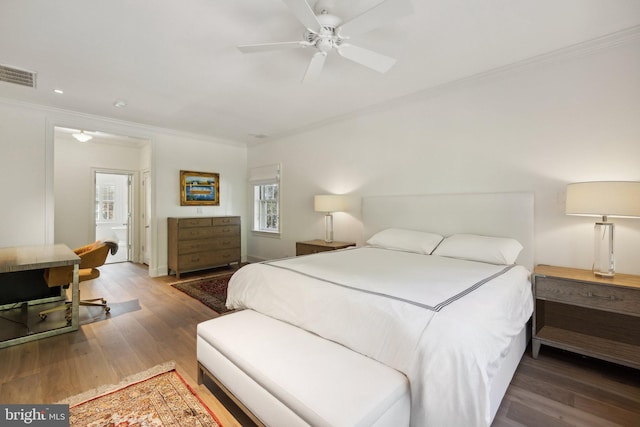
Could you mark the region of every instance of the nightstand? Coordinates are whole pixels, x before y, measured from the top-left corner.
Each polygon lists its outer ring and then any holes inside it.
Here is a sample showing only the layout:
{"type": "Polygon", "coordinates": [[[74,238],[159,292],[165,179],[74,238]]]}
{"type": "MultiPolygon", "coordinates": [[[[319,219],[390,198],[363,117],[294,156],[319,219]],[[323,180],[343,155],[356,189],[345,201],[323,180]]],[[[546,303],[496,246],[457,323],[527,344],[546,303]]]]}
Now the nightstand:
{"type": "Polygon", "coordinates": [[[339,242],[335,241],[328,243],[323,240],[316,239],[318,240],[305,241],[301,242],[296,242],[296,256],[311,254],[328,251],[347,248],[348,247],[355,246],[356,244],[352,242],[339,242]]]}
{"type": "Polygon", "coordinates": [[[617,274],[612,278],[597,277],[589,270],[541,265],[537,265],[532,276],[535,306],[533,322],[532,354],[536,359],[542,344],[640,369],[640,276],[624,274],[617,274]]]}

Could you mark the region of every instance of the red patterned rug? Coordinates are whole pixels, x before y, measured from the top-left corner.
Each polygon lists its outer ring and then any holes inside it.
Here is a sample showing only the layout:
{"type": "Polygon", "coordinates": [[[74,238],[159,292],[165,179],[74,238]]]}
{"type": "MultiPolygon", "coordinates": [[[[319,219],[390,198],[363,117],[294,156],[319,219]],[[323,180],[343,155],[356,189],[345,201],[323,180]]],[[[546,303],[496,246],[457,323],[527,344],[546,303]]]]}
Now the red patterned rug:
{"type": "Polygon", "coordinates": [[[205,277],[174,283],[171,285],[190,296],[200,301],[218,313],[223,313],[229,311],[225,305],[227,293],[227,286],[233,272],[225,274],[205,277]]]}
{"type": "Polygon", "coordinates": [[[194,426],[222,427],[215,414],[200,400],[193,390],[170,364],[161,365],[131,377],[117,385],[103,387],[66,400],[62,402],[70,405],[69,420],[71,426],[123,426],[169,426],[173,427],[194,426]]]}

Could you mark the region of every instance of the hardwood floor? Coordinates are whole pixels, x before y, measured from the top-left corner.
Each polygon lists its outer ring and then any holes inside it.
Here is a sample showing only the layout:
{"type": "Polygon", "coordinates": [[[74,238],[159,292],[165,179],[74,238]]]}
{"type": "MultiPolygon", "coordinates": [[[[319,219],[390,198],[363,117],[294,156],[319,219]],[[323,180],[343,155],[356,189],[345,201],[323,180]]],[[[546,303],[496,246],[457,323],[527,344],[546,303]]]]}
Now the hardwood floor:
{"type": "MultiPolygon", "coordinates": [[[[196,386],[196,324],[216,316],[215,312],[196,300],[170,286],[176,277],[148,278],[146,266],[129,263],[101,266],[101,276],[93,281],[80,284],[83,298],[105,296],[112,310],[108,317],[99,307],[80,307],[80,330],[7,348],[0,349],[0,403],[52,403],[105,384],[115,384],[128,376],[168,361],[175,361],[177,370],[216,414],[225,427],[240,426],[204,386],[196,386]]],[[[192,277],[186,273],[182,280],[192,277]]]]}
{"type": "MultiPolygon", "coordinates": [[[[91,282],[81,284],[83,297],[104,296],[112,307],[109,318],[97,307],[80,307],[81,326],[79,331],[6,348],[0,350],[0,403],[51,403],[101,385],[117,383],[125,377],[170,360],[175,361],[179,372],[218,416],[225,427],[239,426],[246,421],[238,422],[207,388],[196,384],[196,324],[216,316],[214,312],[196,300],[168,285],[175,277],[149,278],[145,266],[127,263],[102,266],[101,277],[91,282]]],[[[520,426],[640,426],[640,371],[559,351],[543,346],[539,359],[532,359],[529,350],[523,358],[493,423],[493,427],[520,426]]],[[[183,280],[194,275],[186,274],[183,280]]]]}
{"type": "Polygon", "coordinates": [[[493,425],[494,427],[511,426],[624,426],[635,427],[640,426],[640,371],[606,362],[543,346],[538,359],[532,359],[530,347],[523,357],[504,398],[493,425]]]}

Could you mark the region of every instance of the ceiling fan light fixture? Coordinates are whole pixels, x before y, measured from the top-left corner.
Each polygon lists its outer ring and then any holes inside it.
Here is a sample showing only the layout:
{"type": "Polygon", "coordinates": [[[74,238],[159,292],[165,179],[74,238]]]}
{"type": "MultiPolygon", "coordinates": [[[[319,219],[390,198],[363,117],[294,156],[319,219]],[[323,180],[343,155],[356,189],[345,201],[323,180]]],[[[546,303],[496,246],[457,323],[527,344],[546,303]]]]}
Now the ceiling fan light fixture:
{"type": "Polygon", "coordinates": [[[242,45],[238,46],[239,50],[245,53],[249,53],[294,48],[304,48],[313,47],[318,50],[313,55],[302,82],[312,81],[319,75],[323,67],[327,53],[335,49],[340,56],[361,65],[381,73],[387,72],[395,63],[395,59],[370,50],[347,44],[350,35],[366,33],[395,19],[412,13],[413,8],[410,0],[382,0],[371,8],[343,23],[342,19],[331,12],[336,0],[318,0],[315,5],[315,12],[306,0],[282,0],[305,28],[302,40],[296,41],[242,45]],[[346,35],[342,34],[343,29],[346,35]]]}
{"type": "Polygon", "coordinates": [[[80,142],[86,142],[92,139],[93,138],[92,136],[85,133],[84,134],[84,130],[82,130],[78,133],[73,133],[72,136],[77,140],[80,142]]]}

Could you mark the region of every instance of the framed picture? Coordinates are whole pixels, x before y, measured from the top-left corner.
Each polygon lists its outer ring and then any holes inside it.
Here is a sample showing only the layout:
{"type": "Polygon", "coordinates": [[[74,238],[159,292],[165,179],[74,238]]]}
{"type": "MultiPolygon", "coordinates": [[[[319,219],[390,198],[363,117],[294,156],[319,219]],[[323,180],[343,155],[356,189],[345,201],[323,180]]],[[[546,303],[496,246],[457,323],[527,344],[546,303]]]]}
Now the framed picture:
{"type": "Polygon", "coordinates": [[[219,205],[220,201],[219,196],[219,173],[185,171],[180,170],[180,203],[182,206],[201,205],[219,205]]]}

